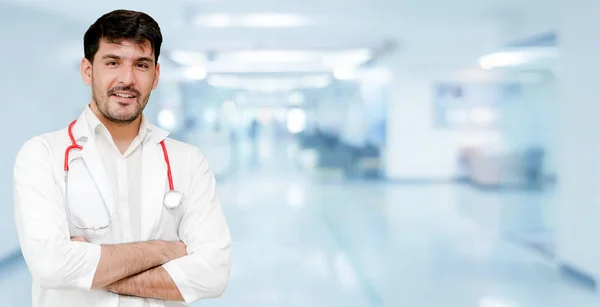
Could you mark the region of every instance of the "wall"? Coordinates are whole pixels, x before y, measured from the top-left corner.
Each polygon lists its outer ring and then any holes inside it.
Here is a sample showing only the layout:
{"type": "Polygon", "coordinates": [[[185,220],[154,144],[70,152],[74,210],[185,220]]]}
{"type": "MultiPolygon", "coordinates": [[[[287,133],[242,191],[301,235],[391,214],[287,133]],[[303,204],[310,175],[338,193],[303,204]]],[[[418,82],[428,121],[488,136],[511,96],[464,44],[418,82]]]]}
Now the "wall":
{"type": "Polygon", "coordinates": [[[457,164],[457,155],[461,146],[494,144],[499,141],[499,132],[494,130],[483,131],[443,130],[434,127],[434,85],[437,80],[469,80],[469,78],[449,77],[442,73],[428,72],[409,72],[395,71],[393,75],[387,118],[387,129],[388,135],[385,153],[386,175],[389,179],[428,180],[449,180],[458,175],[457,164]]]}
{"type": "Polygon", "coordinates": [[[538,146],[544,148],[545,152],[544,163],[544,173],[547,177],[556,175],[556,150],[555,146],[556,140],[556,113],[558,100],[557,93],[558,84],[554,76],[541,72],[534,77],[530,82],[522,84],[519,91],[519,95],[514,99],[503,101],[502,114],[502,135],[507,147],[515,151],[521,152],[533,146],[538,146]]]}
{"type": "Polygon", "coordinates": [[[598,188],[600,181],[600,138],[597,133],[600,129],[600,105],[598,101],[598,72],[600,68],[600,57],[598,57],[599,41],[593,38],[596,31],[600,26],[600,2],[578,0],[569,3],[560,0],[562,14],[558,34],[560,38],[560,52],[559,97],[557,133],[557,172],[558,176],[556,217],[557,221],[556,238],[558,259],[563,263],[588,274],[600,282],[600,249],[597,240],[600,229],[600,192],[598,188]]]}

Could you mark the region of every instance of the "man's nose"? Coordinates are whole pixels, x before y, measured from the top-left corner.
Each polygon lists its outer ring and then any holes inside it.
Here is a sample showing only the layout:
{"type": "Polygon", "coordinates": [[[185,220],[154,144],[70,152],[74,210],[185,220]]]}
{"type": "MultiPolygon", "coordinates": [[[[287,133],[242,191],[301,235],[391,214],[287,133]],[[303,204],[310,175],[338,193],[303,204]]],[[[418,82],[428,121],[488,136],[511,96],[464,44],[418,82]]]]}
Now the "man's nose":
{"type": "Polygon", "coordinates": [[[126,85],[130,85],[135,83],[135,77],[133,67],[124,66],[121,70],[119,74],[119,82],[126,85]]]}

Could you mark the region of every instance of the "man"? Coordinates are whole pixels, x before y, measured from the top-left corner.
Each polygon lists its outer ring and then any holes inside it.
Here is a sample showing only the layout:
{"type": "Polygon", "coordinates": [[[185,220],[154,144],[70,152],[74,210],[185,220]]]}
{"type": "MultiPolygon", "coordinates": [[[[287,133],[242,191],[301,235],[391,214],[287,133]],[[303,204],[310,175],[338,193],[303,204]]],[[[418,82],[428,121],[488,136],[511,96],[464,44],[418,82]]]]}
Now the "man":
{"type": "Polygon", "coordinates": [[[24,144],[17,155],[14,170],[15,218],[22,252],[33,277],[33,307],[62,306],[180,306],[200,299],[221,297],[229,280],[231,252],[230,233],[216,194],[215,180],[206,160],[196,147],[168,138],[166,132],[148,122],[143,113],[151,93],[157,86],[160,73],[159,58],[162,36],[159,26],[151,17],[141,12],[117,10],[100,17],[84,35],[84,57],[81,62],[81,74],[85,83],[91,86],[91,100],[76,121],[60,130],[33,137],[24,144]],[[176,190],[183,194],[183,203],[174,209],[166,206],[165,192],[176,190]]]}

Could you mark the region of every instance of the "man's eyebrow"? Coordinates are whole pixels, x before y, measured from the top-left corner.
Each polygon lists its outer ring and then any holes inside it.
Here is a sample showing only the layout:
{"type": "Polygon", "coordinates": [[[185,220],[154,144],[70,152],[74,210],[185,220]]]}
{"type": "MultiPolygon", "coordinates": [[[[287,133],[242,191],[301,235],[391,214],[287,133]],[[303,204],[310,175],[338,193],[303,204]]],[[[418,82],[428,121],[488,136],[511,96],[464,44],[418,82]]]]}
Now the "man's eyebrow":
{"type": "Polygon", "coordinates": [[[119,56],[111,54],[107,54],[102,57],[102,59],[112,59],[119,60],[122,58],[119,56]]]}
{"type": "Polygon", "coordinates": [[[155,61],[152,58],[148,57],[142,57],[138,58],[138,61],[147,62],[153,63],[155,61]]]}
{"type": "MultiPolygon", "coordinates": [[[[123,59],[119,56],[112,54],[107,54],[102,57],[102,59],[109,59],[120,60],[123,59]]],[[[136,59],[139,62],[146,62],[153,63],[154,61],[152,58],[148,57],[141,57],[136,59]]]]}

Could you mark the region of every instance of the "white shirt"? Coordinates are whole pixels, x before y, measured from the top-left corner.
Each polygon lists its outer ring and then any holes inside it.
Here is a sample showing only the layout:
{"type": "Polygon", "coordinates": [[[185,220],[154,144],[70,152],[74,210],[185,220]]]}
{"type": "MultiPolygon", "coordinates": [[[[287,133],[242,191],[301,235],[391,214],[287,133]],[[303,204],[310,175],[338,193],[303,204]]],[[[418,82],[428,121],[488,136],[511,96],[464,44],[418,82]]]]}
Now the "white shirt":
{"type": "Polygon", "coordinates": [[[164,302],[159,300],[120,296],[103,290],[90,289],[100,257],[100,244],[109,244],[153,240],[183,241],[187,247],[187,255],[162,265],[177,286],[187,304],[200,299],[219,297],[225,289],[229,278],[231,255],[231,236],[217,196],[214,176],[206,160],[196,147],[166,137],[168,133],[143,119],[139,135],[132,143],[125,154],[121,155],[104,127],[87,107],[79,117],[73,128],[74,138],[84,149],[72,151],[69,159],[78,156],[83,159],[85,167],[72,165],[69,177],[69,206],[73,219],[89,225],[96,225],[96,217],[102,220],[107,208],[113,221],[110,227],[99,232],[77,229],[67,217],[65,208],[66,196],[64,170],[65,150],[71,143],[66,128],[34,137],[24,143],[17,155],[14,170],[14,190],[15,222],[23,255],[32,275],[32,295],[33,307],[45,307],[106,306],[110,307],[137,306],[181,306],[181,303],[164,302]],[[168,151],[175,188],[185,195],[185,201],[179,209],[169,210],[162,205],[162,197],[167,190],[166,165],[159,141],[164,141],[168,151]],[[74,235],[84,235],[90,243],[73,242],[69,239],[74,235]]]}
{"type": "MultiPolygon", "coordinates": [[[[140,224],[141,208],[141,182],[142,170],[141,165],[142,161],[141,156],[142,151],[141,147],[150,139],[148,137],[151,132],[146,119],[143,115],[138,134],[131,143],[129,147],[123,155],[121,153],[114,142],[107,128],[101,122],[88,106],[85,111],[90,131],[94,132],[92,135],[110,178],[113,178],[113,191],[118,200],[118,204],[116,207],[119,218],[122,233],[123,243],[128,243],[142,240],[140,234],[141,228],[140,224]]],[[[146,307],[150,304],[144,304],[144,299],[135,297],[125,296],[119,296],[119,307],[146,307]]]]}
{"type": "Polygon", "coordinates": [[[140,207],[141,181],[142,171],[141,147],[149,140],[148,136],[151,131],[148,126],[145,116],[143,116],[138,135],[134,139],[125,153],[121,154],[114,142],[108,130],[99,120],[89,107],[85,110],[89,123],[89,129],[94,132],[93,136],[110,178],[113,178],[113,190],[119,201],[117,208],[118,214],[120,217],[124,243],[134,242],[140,240],[140,207]]]}

